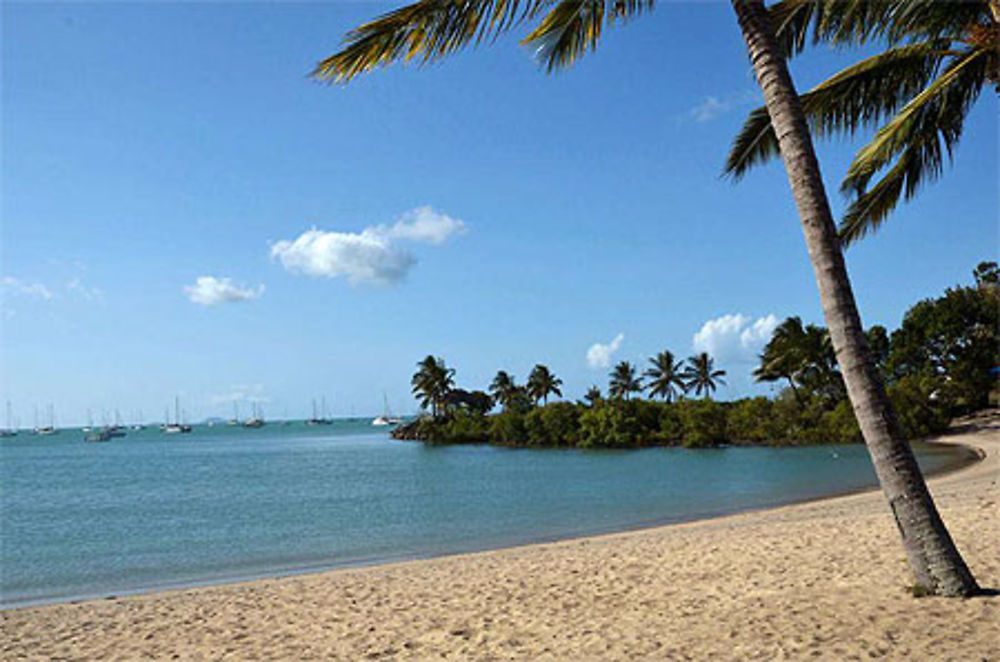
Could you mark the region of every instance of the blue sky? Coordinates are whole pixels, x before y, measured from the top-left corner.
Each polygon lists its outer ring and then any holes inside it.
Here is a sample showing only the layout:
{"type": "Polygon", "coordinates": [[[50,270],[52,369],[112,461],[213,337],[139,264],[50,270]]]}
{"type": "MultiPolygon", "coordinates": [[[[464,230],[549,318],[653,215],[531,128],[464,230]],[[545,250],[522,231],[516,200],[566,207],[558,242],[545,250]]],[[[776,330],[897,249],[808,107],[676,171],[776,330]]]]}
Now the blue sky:
{"type": "MultiPolygon", "coordinates": [[[[394,5],[377,3],[8,3],[3,3],[2,163],[3,393],[26,425],[34,408],[54,403],[60,423],[83,421],[87,409],[134,411],[156,419],[178,393],[191,419],[231,413],[230,400],[260,399],[271,416],[307,414],[311,398],[325,395],[335,415],[378,412],[384,390],[397,411],[413,410],[408,381],[416,361],[429,353],[445,357],[465,387],[483,387],[501,367],[521,378],[539,361],[563,378],[567,397],[579,397],[591,383],[605,386],[607,369],[587,364],[588,348],[623,336],[610,360],[641,362],[663,348],[683,357],[710,346],[731,378],[722,398],[764,391],[748,378],[770,315],[822,322],[815,285],[782,168],[776,162],[735,184],[719,177],[729,141],[759,97],[727,2],[666,3],[633,24],[608,31],[598,51],[558,76],[545,75],[513,37],[426,68],[393,67],[338,88],[317,84],[306,77],[315,62],[335,50],[343,32],[394,5]]],[[[865,323],[896,327],[909,304],[968,279],[975,262],[997,256],[998,240],[997,97],[987,90],[970,118],[954,167],[847,257],[865,323]]],[[[822,50],[795,61],[793,72],[800,89],[816,83],[858,55],[822,50]]],[[[820,155],[835,206],[844,207],[835,187],[857,142],[821,143],[820,155]]]]}

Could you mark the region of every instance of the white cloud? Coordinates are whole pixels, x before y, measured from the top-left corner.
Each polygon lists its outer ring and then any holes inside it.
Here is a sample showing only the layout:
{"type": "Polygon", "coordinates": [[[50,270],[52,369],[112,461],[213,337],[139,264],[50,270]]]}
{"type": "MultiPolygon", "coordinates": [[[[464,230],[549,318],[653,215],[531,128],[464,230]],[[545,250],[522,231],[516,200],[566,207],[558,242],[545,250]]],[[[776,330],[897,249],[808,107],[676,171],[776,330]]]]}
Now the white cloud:
{"type": "Polygon", "coordinates": [[[587,350],[586,359],[588,364],[592,369],[605,368],[609,367],[614,353],[618,351],[624,339],[624,334],[619,332],[610,343],[605,344],[599,343],[595,343],[587,350]]]}
{"type": "Polygon", "coordinates": [[[770,314],[765,317],[759,318],[746,328],[743,329],[740,334],[740,345],[745,349],[753,350],[755,354],[767,344],[779,322],[778,318],[774,314],[770,314]]]}
{"type": "Polygon", "coordinates": [[[237,286],[233,284],[230,278],[216,278],[212,276],[202,276],[197,278],[195,284],[191,286],[184,286],[183,290],[192,302],[206,306],[211,306],[223,303],[245,301],[259,298],[264,292],[264,285],[259,285],[256,289],[237,286]]]}
{"type": "Polygon", "coordinates": [[[403,279],[416,262],[415,257],[407,251],[394,247],[388,238],[369,229],[359,233],[326,232],[314,228],[305,232],[293,241],[283,240],[271,245],[271,259],[278,259],[288,271],[314,276],[322,276],[333,278],[344,276],[353,284],[364,282],[394,283],[403,279]]]}
{"type": "Polygon", "coordinates": [[[371,226],[357,233],[349,232],[323,231],[314,227],[293,240],[281,240],[271,245],[271,257],[280,261],[287,271],[314,276],[332,278],[345,277],[352,284],[367,282],[394,284],[404,279],[416,262],[416,257],[408,250],[395,244],[406,241],[439,245],[452,236],[465,230],[465,224],[460,220],[435,212],[431,207],[422,207],[403,214],[392,226],[382,225],[371,226]]]}
{"type": "Polygon", "coordinates": [[[399,220],[390,227],[376,226],[373,230],[376,234],[380,234],[391,240],[408,240],[439,245],[455,234],[465,232],[465,225],[463,221],[435,212],[430,206],[424,206],[407,212],[401,216],[399,220]]]}
{"type": "Polygon", "coordinates": [[[753,360],[762,350],[779,322],[776,316],[772,314],[754,320],[746,315],[737,313],[724,315],[708,321],[694,334],[693,345],[695,351],[708,353],[718,360],[729,361],[753,360]]]}
{"type": "Polygon", "coordinates": [[[758,96],[755,92],[745,91],[744,92],[723,98],[712,95],[707,96],[704,100],[690,109],[687,113],[688,117],[699,123],[709,122],[731,111],[758,100],[758,96]]]}
{"type": "Polygon", "coordinates": [[[66,287],[69,292],[75,296],[85,301],[99,303],[104,302],[104,294],[102,290],[96,287],[90,287],[84,284],[80,279],[75,277],[68,281],[66,287]]]}
{"type": "Polygon", "coordinates": [[[3,292],[23,296],[45,300],[51,300],[54,295],[46,286],[40,283],[27,283],[11,276],[5,276],[0,279],[0,285],[3,292]]]}
{"type": "Polygon", "coordinates": [[[696,121],[700,123],[707,122],[712,120],[728,111],[730,107],[728,103],[721,101],[716,96],[708,96],[704,101],[694,107],[689,111],[689,115],[696,121]]]}

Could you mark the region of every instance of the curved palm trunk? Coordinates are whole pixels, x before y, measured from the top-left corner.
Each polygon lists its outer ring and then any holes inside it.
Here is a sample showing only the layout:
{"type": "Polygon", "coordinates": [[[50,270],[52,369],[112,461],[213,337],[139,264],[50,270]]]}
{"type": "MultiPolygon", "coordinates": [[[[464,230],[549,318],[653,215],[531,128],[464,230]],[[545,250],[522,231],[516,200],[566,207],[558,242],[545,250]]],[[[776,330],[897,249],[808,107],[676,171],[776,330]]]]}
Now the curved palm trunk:
{"type": "Polygon", "coordinates": [[[850,400],[872,458],[874,467],[903,539],[903,543],[916,583],[935,594],[964,597],[978,592],[977,585],[940,518],[909,445],[903,437],[884,388],[873,367],[808,128],[796,90],[777,44],[762,0],[731,0],[776,134],[817,281],[823,310],[850,400]]]}

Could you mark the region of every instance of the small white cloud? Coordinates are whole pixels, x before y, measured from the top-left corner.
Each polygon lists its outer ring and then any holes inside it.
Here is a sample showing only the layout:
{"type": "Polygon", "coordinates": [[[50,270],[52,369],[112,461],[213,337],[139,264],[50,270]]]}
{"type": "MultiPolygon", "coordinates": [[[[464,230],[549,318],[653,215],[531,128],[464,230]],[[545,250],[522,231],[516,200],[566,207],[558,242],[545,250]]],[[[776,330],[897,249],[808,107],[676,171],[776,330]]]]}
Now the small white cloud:
{"type": "Polygon", "coordinates": [[[46,286],[40,283],[27,283],[11,276],[5,276],[0,279],[0,285],[2,285],[2,292],[44,300],[51,300],[54,295],[46,286]]]}
{"type": "Polygon", "coordinates": [[[329,278],[346,277],[351,284],[366,282],[394,284],[404,279],[417,261],[409,250],[397,246],[396,242],[415,242],[439,245],[452,236],[465,230],[463,221],[435,212],[431,207],[422,207],[403,214],[392,226],[376,225],[357,232],[324,231],[314,228],[305,232],[293,240],[280,240],[271,246],[271,257],[278,260],[290,272],[329,278]]]}
{"type": "Polygon", "coordinates": [[[624,339],[624,333],[618,333],[611,342],[606,344],[600,343],[595,343],[587,350],[586,359],[589,367],[593,369],[606,368],[610,366],[613,355],[618,351],[624,339]]]}
{"type": "Polygon", "coordinates": [[[758,94],[749,91],[722,98],[712,95],[708,96],[701,102],[690,109],[687,113],[687,117],[699,123],[709,122],[733,110],[758,100],[758,94]]]}
{"type": "Polygon", "coordinates": [[[291,241],[285,240],[277,242],[271,246],[271,258],[279,260],[286,270],[296,273],[333,278],[344,276],[353,284],[364,282],[394,283],[403,279],[416,262],[415,257],[407,251],[393,247],[386,237],[369,230],[358,233],[326,232],[313,228],[291,241]]]}
{"type": "Polygon", "coordinates": [[[463,221],[434,211],[431,207],[425,206],[407,212],[401,216],[399,220],[390,227],[377,226],[371,230],[375,233],[384,236],[390,240],[405,240],[428,243],[438,245],[445,241],[453,235],[465,232],[465,225],[463,221]]]}
{"type": "Polygon", "coordinates": [[[716,359],[733,361],[752,360],[764,348],[779,320],[772,314],[754,320],[746,315],[737,313],[724,315],[708,321],[694,334],[693,345],[695,351],[708,353],[716,359]]]}
{"type": "Polygon", "coordinates": [[[707,122],[712,120],[729,110],[730,106],[728,103],[721,101],[715,96],[708,96],[704,101],[694,107],[689,111],[689,115],[696,121],[700,123],[707,122]]]}
{"type": "Polygon", "coordinates": [[[240,302],[259,298],[264,293],[264,284],[259,285],[256,289],[237,286],[233,284],[230,278],[216,278],[212,276],[202,276],[197,278],[195,284],[191,286],[184,286],[183,290],[192,302],[206,306],[211,306],[229,302],[240,302]]]}
{"type": "Polygon", "coordinates": [[[91,287],[86,285],[78,278],[74,278],[67,282],[66,288],[73,295],[82,300],[89,302],[102,303],[104,300],[104,294],[102,290],[96,287],[91,287]]]}

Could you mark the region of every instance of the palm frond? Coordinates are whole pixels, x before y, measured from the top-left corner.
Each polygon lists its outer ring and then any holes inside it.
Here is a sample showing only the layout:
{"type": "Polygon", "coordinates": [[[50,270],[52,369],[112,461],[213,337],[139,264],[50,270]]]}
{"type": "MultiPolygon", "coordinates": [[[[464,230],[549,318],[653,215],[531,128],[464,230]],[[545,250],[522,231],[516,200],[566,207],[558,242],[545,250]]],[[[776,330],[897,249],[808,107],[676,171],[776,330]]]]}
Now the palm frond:
{"type": "Polygon", "coordinates": [[[446,56],[469,44],[496,37],[522,22],[533,17],[553,4],[556,0],[420,0],[414,3],[392,11],[353,30],[345,38],[346,45],[338,52],[318,63],[311,75],[315,78],[327,81],[346,82],[358,75],[399,60],[409,61],[416,58],[425,63],[446,56]]]}
{"type": "Polygon", "coordinates": [[[627,19],[653,7],[654,0],[419,0],[362,25],[349,33],[341,50],[318,63],[311,75],[320,80],[345,83],[358,75],[395,62],[416,60],[423,64],[442,58],[468,45],[494,39],[518,25],[548,11],[540,25],[524,39],[524,43],[535,45],[540,60],[551,70],[571,63],[584,52],[595,49],[603,24],[627,19]]]}
{"type": "Polygon", "coordinates": [[[956,57],[935,81],[911,100],[897,115],[878,131],[872,141],[858,152],[850,166],[841,188],[844,192],[856,196],[841,223],[842,240],[849,244],[876,229],[902,197],[910,200],[923,184],[934,180],[941,174],[946,159],[950,160],[954,149],[961,137],[965,117],[982,90],[990,60],[990,53],[980,49],[971,49],[960,57],[956,57]],[[885,167],[889,168],[879,181],[869,189],[869,183],[885,167]]]}
{"type": "Polygon", "coordinates": [[[955,3],[937,0],[781,0],[771,6],[768,11],[777,41],[788,57],[798,54],[810,43],[826,42],[841,45],[858,45],[877,39],[885,39],[890,44],[897,44],[907,40],[925,40],[957,36],[968,24],[988,22],[990,15],[988,0],[963,0],[955,3]]]}
{"type": "Polygon", "coordinates": [[[584,53],[596,49],[604,24],[631,18],[653,7],[654,0],[594,0],[561,0],[532,32],[521,41],[525,44],[535,46],[535,56],[549,71],[568,66],[584,53]]]}
{"type": "MultiPolygon", "coordinates": [[[[853,133],[863,126],[871,126],[892,115],[931,81],[946,55],[946,41],[932,41],[893,48],[848,67],[801,96],[804,111],[813,131],[818,136],[836,132],[853,133]]],[[[742,177],[749,169],[778,155],[778,143],[765,108],[759,107],[751,112],[732,144],[724,172],[735,179],[742,177]]]]}

